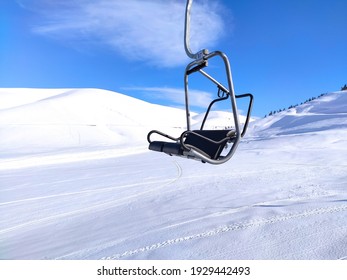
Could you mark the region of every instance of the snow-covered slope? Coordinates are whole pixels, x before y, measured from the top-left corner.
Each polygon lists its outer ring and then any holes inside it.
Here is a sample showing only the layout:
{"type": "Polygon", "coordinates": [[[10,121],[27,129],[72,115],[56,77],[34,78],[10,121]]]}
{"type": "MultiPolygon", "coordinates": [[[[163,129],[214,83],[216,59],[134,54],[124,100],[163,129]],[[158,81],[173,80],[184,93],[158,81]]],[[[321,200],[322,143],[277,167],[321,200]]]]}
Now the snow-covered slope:
{"type": "Polygon", "coordinates": [[[1,153],[15,152],[19,150],[23,152],[39,152],[65,148],[106,147],[127,146],[131,147],[144,143],[149,129],[180,128],[185,125],[185,116],[182,110],[152,104],[114,92],[96,89],[0,89],[1,104],[0,111],[0,130],[1,136],[0,141],[1,153]]]}
{"type": "MultiPolygon", "coordinates": [[[[184,111],[151,104],[108,91],[91,89],[52,90],[14,89],[0,89],[0,259],[347,259],[347,162],[347,92],[335,92],[293,109],[252,123],[249,132],[240,144],[233,158],[225,164],[216,166],[148,151],[146,147],[146,133],[152,129],[180,131],[185,124],[184,111]]],[[[224,113],[213,112],[211,125],[217,124],[224,113]]],[[[195,121],[201,120],[201,116],[195,115],[195,121]]]]}
{"type": "Polygon", "coordinates": [[[248,135],[249,139],[258,140],[263,140],[262,147],[272,149],[279,144],[283,150],[302,152],[312,151],[314,154],[309,157],[314,158],[320,157],[322,162],[330,160],[331,165],[335,162],[334,157],[335,151],[340,150],[341,154],[337,158],[337,163],[341,160],[340,156],[344,156],[343,163],[347,157],[347,91],[340,91],[329,93],[319,98],[296,107],[256,121],[252,123],[248,135]],[[321,156],[323,151],[333,155],[328,159],[326,155],[321,156]]]}
{"type": "Polygon", "coordinates": [[[347,91],[340,91],[338,92],[330,93],[314,100],[286,111],[281,112],[258,121],[252,125],[254,129],[253,133],[257,135],[268,136],[292,135],[296,134],[318,132],[318,131],[343,130],[347,128],[347,91]]]}

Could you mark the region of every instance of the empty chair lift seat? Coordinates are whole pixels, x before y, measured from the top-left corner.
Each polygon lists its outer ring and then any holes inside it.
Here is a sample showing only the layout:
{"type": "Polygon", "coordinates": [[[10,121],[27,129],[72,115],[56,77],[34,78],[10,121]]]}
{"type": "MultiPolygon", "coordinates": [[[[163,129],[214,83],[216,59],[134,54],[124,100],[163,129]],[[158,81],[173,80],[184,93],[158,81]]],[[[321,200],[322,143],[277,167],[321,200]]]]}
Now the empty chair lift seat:
{"type": "Polygon", "coordinates": [[[218,159],[227,143],[232,141],[236,134],[235,130],[194,130],[184,132],[182,136],[176,142],[154,141],[150,142],[149,149],[153,151],[162,152],[171,155],[183,156],[185,151],[192,149],[202,154],[211,159],[218,159]],[[183,141],[179,140],[183,138],[183,141]]]}

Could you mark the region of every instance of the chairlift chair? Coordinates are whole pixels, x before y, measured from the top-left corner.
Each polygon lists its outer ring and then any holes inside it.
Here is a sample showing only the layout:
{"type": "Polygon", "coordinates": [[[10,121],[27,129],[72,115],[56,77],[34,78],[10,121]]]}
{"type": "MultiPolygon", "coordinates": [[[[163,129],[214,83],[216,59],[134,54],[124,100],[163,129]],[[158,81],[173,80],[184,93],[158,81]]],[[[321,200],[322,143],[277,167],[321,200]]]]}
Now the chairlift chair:
{"type": "Polygon", "coordinates": [[[193,61],[188,64],[185,70],[184,78],[185,96],[185,102],[187,129],[178,137],[173,137],[157,130],[153,130],[148,133],[147,138],[149,145],[149,150],[166,153],[171,156],[179,156],[191,159],[199,160],[205,163],[216,164],[223,164],[233,157],[241,138],[245,135],[248,125],[251,113],[253,102],[253,95],[249,93],[236,95],[234,89],[229,61],[226,55],[220,51],[209,52],[207,49],[203,49],[196,53],[193,53],[190,48],[190,13],[193,0],[187,0],[185,15],[184,45],[186,53],[193,61]],[[208,107],[201,125],[200,129],[191,131],[189,98],[188,79],[190,75],[198,73],[217,86],[217,98],[212,101],[208,107]],[[233,122],[231,123],[232,129],[220,129],[216,130],[204,129],[205,124],[213,105],[218,102],[230,99],[231,105],[233,122]],[[222,59],[224,65],[228,86],[227,88],[204,70],[208,65],[208,61],[214,57],[218,57],[222,59]],[[245,122],[242,129],[240,124],[236,99],[249,98],[247,113],[245,122]],[[150,138],[153,134],[158,134],[169,141],[154,141],[150,138]],[[223,150],[228,147],[226,154],[222,154],[223,150]]]}

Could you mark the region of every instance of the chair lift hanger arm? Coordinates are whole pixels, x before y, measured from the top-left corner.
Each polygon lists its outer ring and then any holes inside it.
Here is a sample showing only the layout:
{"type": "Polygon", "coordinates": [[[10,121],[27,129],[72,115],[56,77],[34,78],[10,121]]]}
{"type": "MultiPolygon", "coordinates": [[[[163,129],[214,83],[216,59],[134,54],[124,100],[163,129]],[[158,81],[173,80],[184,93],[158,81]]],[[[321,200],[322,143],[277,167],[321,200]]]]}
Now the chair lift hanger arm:
{"type": "Polygon", "coordinates": [[[193,0],[187,0],[186,8],[185,13],[185,19],[184,38],[184,43],[185,51],[188,57],[195,60],[199,60],[203,58],[204,55],[208,54],[208,50],[206,49],[204,49],[198,52],[199,53],[194,53],[191,51],[190,44],[190,16],[193,0]]]}

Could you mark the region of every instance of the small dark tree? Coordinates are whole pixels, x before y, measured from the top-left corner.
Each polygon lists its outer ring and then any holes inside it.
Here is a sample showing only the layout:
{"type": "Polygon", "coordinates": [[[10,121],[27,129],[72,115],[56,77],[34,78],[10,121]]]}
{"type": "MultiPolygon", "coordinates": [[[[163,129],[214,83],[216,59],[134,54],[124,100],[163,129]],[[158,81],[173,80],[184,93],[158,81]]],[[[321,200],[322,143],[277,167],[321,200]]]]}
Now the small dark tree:
{"type": "Polygon", "coordinates": [[[345,84],[341,89],[341,91],[343,91],[347,90],[347,84],[345,84]]]}

